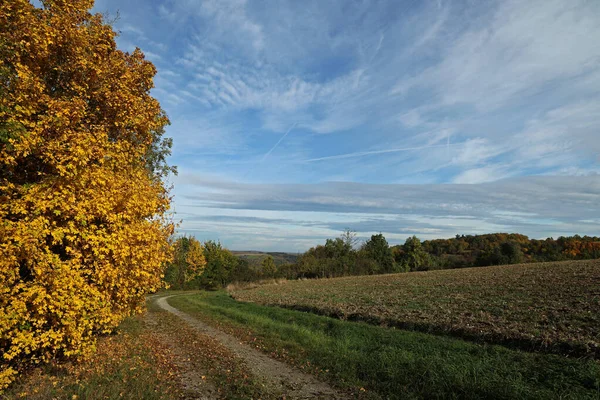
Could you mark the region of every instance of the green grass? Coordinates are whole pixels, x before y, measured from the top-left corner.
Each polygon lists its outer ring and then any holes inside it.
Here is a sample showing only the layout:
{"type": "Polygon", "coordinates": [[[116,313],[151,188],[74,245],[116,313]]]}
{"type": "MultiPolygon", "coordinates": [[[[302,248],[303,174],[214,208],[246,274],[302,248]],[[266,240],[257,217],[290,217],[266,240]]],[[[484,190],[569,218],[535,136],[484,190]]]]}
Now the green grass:
{"type": "Polygon", "coordinates": [[[524,352],[499,346],[476,344],[458,339],[334,319],[309,313],[234,301],[224,292],[204,292],[172,298],[168,301],[175,307],[211,323],[231,328],[233,333],[248,341],[255,337],[264,349],[316,373],[322,374],[331,382],[342,388],[366,388],[368,392],[386,398],[477,398],[500,399],[532,398],[541,399],[600,399],[600,365],[598,361],[571,359],[556,355],[524,352]]]}
{"type": "Polygon", "coordinates": [[[313,312],[342,319],[350,319],[407,329],[448,334],[477,341],[506,345],[527,350],[550,352],[575,356],[600,357],[600,260],[587,260],[502,266],[327,279],[292,281],[279,285],[265,285],[250,289],[233,290],[233,295],[237,300],[313,312]]]}

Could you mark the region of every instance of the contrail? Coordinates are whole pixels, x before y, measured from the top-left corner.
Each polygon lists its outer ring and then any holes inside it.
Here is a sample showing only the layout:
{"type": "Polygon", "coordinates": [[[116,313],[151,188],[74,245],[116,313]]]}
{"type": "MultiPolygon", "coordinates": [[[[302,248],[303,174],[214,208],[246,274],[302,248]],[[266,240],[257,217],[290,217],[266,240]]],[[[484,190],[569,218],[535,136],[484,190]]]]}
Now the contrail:
{"type": "Polygon", "coordinates": [[[278,146],[283,140],[291,131],[297,124],[297,122],[293,124],[279,140],[263,157],[260,162],[262,163],[278,146]]]}
{"type": "Polygon", "coordinates": [[[405,148],[401,148],[382,150],[360,152],[350,153],[338,155],[322,157],[304,160],[303,162],[312,162],[328,160],[349,158],[360,157],[370,155],[390,153],[401,152],[405,151],[418,150],[430,148],[443,148],[455,145],[448,143],[447,144],[437,145],[432,145],[416,147],[405,148]]]}
{"type": "Polygon", "coordinates": [[[243,175],[243,179],[245,180],[247,176],[251,174],[257,166],[258,164],[262,164],[265,160],[279,145],[283,140],[292,130],[298,123],[297,122],[293,124],[278,141],[268,152],[264,154],[260,161],[247,170],[245,174],[243,175]]]}

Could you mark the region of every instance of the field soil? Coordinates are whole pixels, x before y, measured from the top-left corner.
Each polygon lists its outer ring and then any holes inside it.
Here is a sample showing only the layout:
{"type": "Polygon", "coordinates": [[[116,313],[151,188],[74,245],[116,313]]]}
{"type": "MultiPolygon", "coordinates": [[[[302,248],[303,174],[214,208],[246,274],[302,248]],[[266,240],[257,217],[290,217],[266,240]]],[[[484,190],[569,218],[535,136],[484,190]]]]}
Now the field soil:
{"type": "Polygon", "coordinates": [[[600,260],[589,260],[487,267],[301,281],[290,281],[284,284],[261,286],[245,290],[233,290],[232,295],[236,300],[313,312],[342,319],[354,320],[427,332],[449,334],[473,340],[509,345],[531,350],[600,358],[600,260]]]}
{"type": "MultiPolygon", "coordinates": [[[[275,394],[280,394],[282,399],[343,399],[347,397],[327,384],[318,380],[313,376],[305,373],[272,358],[246,344],[241,343],[239,339],[212,327],[197,319],[171,306],[167,301],[172,296],[158,297],[153,299],[157,306],[177,317],[194,330],[215,340],[242,361],[248,369],[250,374],[266,384],[270,393],[275,394]]],[[[188,394],[198,396],[195,398],[214,398],[216,393],[215,387],[205,385],[203,372],[185,361],[185,353],[178,354],[182,360],[179,364],[182,369],[181,378],[188,394]]],[[[150,312],[148,317],[151,321],[155,318],[150,312]]]]}

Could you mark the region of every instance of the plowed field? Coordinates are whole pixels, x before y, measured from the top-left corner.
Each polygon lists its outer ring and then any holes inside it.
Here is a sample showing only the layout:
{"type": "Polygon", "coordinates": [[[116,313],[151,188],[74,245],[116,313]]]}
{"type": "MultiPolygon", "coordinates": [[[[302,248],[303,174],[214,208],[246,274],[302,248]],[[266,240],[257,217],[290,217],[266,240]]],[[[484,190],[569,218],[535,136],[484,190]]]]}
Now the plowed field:
{"type": "Polygon", "coordinates": [[[513,345],[530,350],[539,350],[600,358],[600,260],[590,260],[489,267],[317,280],[293,281],[277,285],[268,285],[246,290],[239,290],[232,293],[237,300],[315,312],[344,319],[354,319],[379,324],[439,333],[447,333],[475,340],[513,345]]]}

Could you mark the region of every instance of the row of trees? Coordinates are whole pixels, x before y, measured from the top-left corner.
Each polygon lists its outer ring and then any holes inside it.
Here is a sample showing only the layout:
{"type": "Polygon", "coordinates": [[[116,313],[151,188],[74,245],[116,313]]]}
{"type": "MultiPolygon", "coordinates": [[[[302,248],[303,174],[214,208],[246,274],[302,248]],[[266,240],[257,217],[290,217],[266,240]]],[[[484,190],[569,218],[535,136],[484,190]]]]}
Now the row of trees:
{"type": "Polygon", "coordinates": [[[495,233],[482,235],[458,235],[454,238],[424,241],[422,245],[424,251],[431,255],[441,268],[451,268],[481,266],[527,262],[539,262],[569,260],[591,259],[600,258],[600,237],[574,235],[569,237],[550,238],[542,240],[532,239],[520,234],[495,233]]]}
{"type": "Polygon", "coordinates": [[[259,265],[252,265],[245,259],[236,256],[222,246],[219,242],[209,241],[200,244],[195,238],[185,236],[177,239],[174,246],[175,253],[173,262],[169,264],[165,272],[165,280],[172,289],[187,289],[198,288],[213,289],[226,286],[229,282],[250,281],[275,278],[297,279],[302,278],[315,278],[403,272],[426,269],[430,259],[427,253],[423,251],[420,242],[416,237],[408,239],[405,245],[400,247],[390,247],[383,234],[374,235],[360,247],[355,233],[347,230],[340,237],[327,240],[325,244],[312,248],[298,258],[295,263],[287,263],[277,266],[272,256],[266,256],[259,265]]]}
{"type": "Polygon", "coordinates": [[[430,240],[422,242],[415,236],[408,238],[403,245],[390,246],[382,234],[372,235],[370,239],[360,245],[354,232],[346,230],[340,237],[326,240],[325,244],[314,247],[298,257],[297,261],[277,266],[271,256],[265,257],[259,265],[250,265],[247,260],[235,256],[217,242],[209,241],[201,244],[193,238],[184,237],[177,239],[175,261],[167,270],[166,279],[173,288],[218,288],[237,281],[252,281],[271,278],[317,278],[380,274],[441,269],[548,261],[600,258],[600,238],[584,236],[562,237],[557,239],[535,240],[523,235],[502,233],[474,236],[457,236],[451,239],[430,240]]]}
{"type": "Polygon", "coordinates": [[[357,249],[355,235],[350,231],[345,231],[340,238],[327,240],[325,244],[310,249],[300,257],[297,263],[284,266],[279,274],[288,278],[309,277],[327,277],[416,271],[538,262],[590,259],[600,258],[600,238],[587,236],[560,237],[556,239],[550,238],[543,240],[529,239],[526,235],[501,233],[481,235],[457,235],[456,238],[432,240],[422,242],[415,236],[408,238],[404,244],[390,247],[382,234],[374,235],[357,249]]]}
{"type": "Polygon", "coordinates": [[[221,288],[232,282],[252,281],[280,277],[280,272],[271,256],[266,256],[258,266],[252,265],[246,260],[236,256],[218,242],[208,241],[201,243],[193,237],[184,236],[177,239],[174,245],[174,256],[173,261],[169,263],[165,271],[165,280],[172,289],[214,289],[221,288]]]}
{"type": "Polygon", "coordinates": [[[310,249],[300,257],[296,263],[283,266],[279,274],[289,279],[302,278],[329,277],[336,277],[354,275],[366,275],[405,272],[427,269],[430,264],[431,258],[423,249],[419,240],[415,237],[409,238],[403,246],[390,247],[383,234],[372,235],[370,239],[359,246],[355,233],[347,229],[339,238],[327,239],[325,245],[319,245],[310,249]]]}

